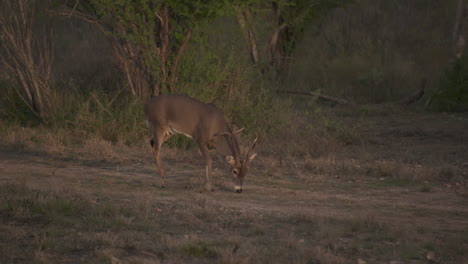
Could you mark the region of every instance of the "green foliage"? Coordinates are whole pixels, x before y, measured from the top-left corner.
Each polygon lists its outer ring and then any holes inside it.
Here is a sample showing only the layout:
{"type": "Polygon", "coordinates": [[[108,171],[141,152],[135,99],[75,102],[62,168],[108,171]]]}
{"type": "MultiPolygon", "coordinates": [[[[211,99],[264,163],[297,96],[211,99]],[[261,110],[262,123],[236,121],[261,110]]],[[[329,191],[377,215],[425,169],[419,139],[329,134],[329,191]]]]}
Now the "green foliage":
{"type": "Polygon", "coordinates": [[[349,145],[355,142],[357,137],[354,132],[352,127],[346,127],[340,124],[333,120],[325,119],[324,120],[324,125],[328,133],[333,136],[340,142],[346,145],[349,145]]]}
{"type": "Polygon", "coordinates": [[[281,13],[280,14],[283,21],[279,21],[286,24],[289,36],[286,43],[284,45],[287,51],[287,54],[291,54],[294,50],[297,44],[297,42],[301,40],[306,29],[310,26],[314,19],[324,15],[330,10],[339,6],[341,6],[354,1],[344,0],[320,0],[316,1],[304,0],[275,0],[281,13]]]}
{"type": "MultiPolygon", "coordinates": [[[[161,26],[157,17],[160,14],[162,2],[155,2],[147,0],[137,1],[120,1],[98,0],[92,0],[88,1],[84,1],[79,6],[81,12],[96,18],[101,24],[102,29],[106,31],[108,35],[113,37],[116,43],[127,43],[122,45],[120,53],[124,54],[129,52],[134,53],[128,58],[122,57],[121,60],[136,60],[142,75],[149,79],[160,79],[162,72],[161,62],[158,53],[161,52],[160,43],[162,42],[160,34],[161,26]]],[[[141,76],[133,76],[132,79],[141,78],[141,76]]],[[[125,72],[131,70],[123,69],[125,72]]],[[[114,47],[120,47],[118,44],[114,47]]],[[[139,80],[130,80],[134,82],[139,80]]]]}
{"type": "Polygon", "coordinates": [[[466,56],[453,62],[442,77],[439,88],[432,96],[428,104],[432,108],[438,111],[446,111],[451,112],[468,111],[468,59],[466,56]]]}
{"type": "MultiPolygon", "coordinates": [[[[172,85],[177,76],[178,61],[183,51],[186,41],[190,39],[191,32],[207,22],[219,16],[231,13],[234,5],[249,1],[243,0],[219,1],[215,0],[205,1],[192,1],[188,0],[180,1],[171,0],[154,2],[150,0],[130,1],[96,0],[88,0],[79,5],[80,11],[92,17],[101,28],[114,38],[114,46],[120,55],[122,69],[134,77],[129,77],[129,82],[139,82],[139,78],[146,79],[142,82],[148,82],[150,87],[143,87],[143,89],[154,89],[150,94],[157,94],[166,88],[170,91],[172,85]],[[129,69],[134,66],[139,69],[129,69]]],[[[142,92],[144,98],[148,92],[142,92]]]]}
{"type": "Polygon", "coordinates": [[[211,26],[206,25],[195,36],[198,45],[190,47],[187,53],[191,55],[185,56],[181,64],[177,90],[176,92],[188,95],[196,98],[205,102],[216,104],[224,113],[227,119],[239,127],[249,127],[249,133],[259,132],[254,130],[260,120],[267,122],[270,115],[265,114],[272,109],[271,99],[271,95],[269,90],[265,88],[260,77],[253,66],[243,56],[239,56],[234,48],[227,50],[218,50],[211,47],[210,36],[217,33],[222,34],[224,32],[218,32],[211,26]]]}
{"type": "MultiPolygon", "coordinates": [[[[352,144],[356,139],[353,130],[335,121],[315,117],[323,115],[312,98],[300,98],[311,103],[304,107],[293,107],[301,99],[286,99],[273,93],[280,85],[287,89],[318,90],[323,94],[347,98],[359,103],[394,101],[410,94],[424,76],[428,76],[428,83],[434,83],[440,71],[439,67],[446,62],[446,43],[428,40],[427,35],[418,32],[433,32],[434,36],[440,36],[453,22],[451,18],[438,21],[431,19],[447,11],[450,6],[441,2],[366,0],[355,1],[333,0],[310,1],[296,0],[277,0],[282,20],[288,31],[285,45],[289,69],[281,84],[258,65],[251,64],[237,16],[245,7],[250,10],[255,24],[259,51],[267,59],[269,41],[276,26],[271,15],[273,2],[260,0],[204,1],[165,1],[81,0],[75,11],[90,15],[105,28],[108,38],[86,40],[87,27],[76,37],[57,46],[82,46],[95,40],[100,43],[94,52],[100,53],[99,47],[107,50],[96,64],[92,59],[88,77],[75,68],[74,77],[57,74],[59,79],[52,97],[55,113],[46,127],[63,128],[83,137],[95,136],[116,143],[132,144],[148,137],[150,132],[145,126],[143,118],[143,101],[122,90],[127,88],[122,80],[128,76],[120,71],[93,71],[105,62],[119,61],[121,58],[111,58],[113,40],[126,45],[138,56],[127,61],[142,60],[143,68],[129,68],[135,71],[149,71],[152,85],[162,82],[163,66],[161,59],[161,9],[167,5],[170,11],[169,54],[164,69],[169,75],[176,55],[189,29],[193,30],[192,39],[180,61],[176,85],[171,88],[173,92],[185,94],[216,105],[223,111],[229,122],[238,127],[246,127],[247,136],[252,137],[256,132],[264,139],[277,140],[272,149],[304,154],[319,150],[321,145],[332,144],[336,141],[342,144],[352,144]],[[307,144],[293,142],[289,144],[278,142],[285,138],[311,138],[307,144]],[[106,78],[93,78],[93,74],[106,76],[106,78]],[[408,28],[407,24],[418,25],[418,28],[408,28]],[[78,39],[85,39],[77,44],[78,39]]],[[[464,61],[459,61],[446,73],[438,91],[433,97],[431,107],[445,111],[460,111],[466,108],[466,69],[464,61]]],[[[8,82],[0,83],[1,101],[0,117],[2,121],[15,122],[25,126],[38,124],[33,113],[26,107],[8,82]]],[[[175,137],[167,144],[184,148],[194,147],[193,141],[180,137],[175,137]]],[[[76,56],[85,61],[88,56],[81,56],[80,52],[69,57],[64,51],[59,57],[68,65],[76,65],[76,56]]],[[[61,41],[66,41],[68,32],[61,30],[61,41]]],[[[68,1],[72,8],[76,2],[68,1]]]]}
{"type": "MultiPolygon", "coordinates": [[[[123,92],[107,92],[100,90],[96,90],[89,92],[82,92],[76,89],[70,87],[68,91],[57,91],[53,97],[54,115],[50,116],[50,121],[46,126],[52,129],[59,128],[67,129],[77,134],[88,136],[96,136],[114,143],[120,142],[129,145],[133,143],[138,142],[148,133],[143,118],[143,104],[142,100],[123,92]]],[[[5,106],[5,109],[0,116],[2,120],[13,123],[19,123],[23,125],[39,125],[41,124],[18,97],[13,90],[6,88],[2,102],[5,106]]]]}
{"type": "Polygon", "coordinates": [[[442,69],[448,60],[447,51],[451,49],[450,43],[442,40],[447,32],[452,32],[453,20],[447,14],[452,13],[451,4],[438,1],[410,1],[360,0],[340,8],[335,8],[305,29],[303,41],[298,42],[292,55],[295,59],[291,66],[287,82],[290,89],[320,90],[323,94],[346,98],[358,103],[379,103],[400,100],[412,94],[418,89],[423,78],[428,78],[428,91],[435,88],[431,85],[437,82],[442,69]],[[430,17],[440,17],[437,21],[430,17]],[[427,32],[432,32],[429,39],[427,32]]]}
{"type": "MultiPolygon", "coordinates": [[[[62,112],[64,115],[56,117],[56,126],[63,126],[83,131],[88,134],[92,134],[97,135],[104,139],[114,143],[119,142],[129,144],[140,141],[146,130],[143,118],[143,103],[140,99],[121,92],[115,94],[111,94],[98,91],[94,91],[87,95],[79,94],[75,94],[76,101],[68,106],[69,108],[62,112]]],[[[64,97],[64,103],[70,102],[69,98],[64,97]]]]}
{"type": "Polygon", "coordinates": [[[22,97],[18,94],[18,90],[13,88],[11,85],[14,85],[0,80],[0,93],[2,96],[0,100],[0,105],[3,109],[0,108],[0,120],[11,122],[17,122],[23,125],[35,125],[39,124],[41,120],[38,117],[27,105],[21,98],[22,97]]]}
{"type": "Polygon", "coordinates": [[[176,16],[175,20],[179,22],[180,21],[196,26],[204,23],[213,19],[217,17],[223,16],[230,15],[234,14],[236,6],[243,5],[253,2],[255,0],[230,0],[226,1],[212,0],[204,0],[206,1],[198,0],[195,1],[191,0],[170,0],[166,1],[173,11],[176,16]]]}

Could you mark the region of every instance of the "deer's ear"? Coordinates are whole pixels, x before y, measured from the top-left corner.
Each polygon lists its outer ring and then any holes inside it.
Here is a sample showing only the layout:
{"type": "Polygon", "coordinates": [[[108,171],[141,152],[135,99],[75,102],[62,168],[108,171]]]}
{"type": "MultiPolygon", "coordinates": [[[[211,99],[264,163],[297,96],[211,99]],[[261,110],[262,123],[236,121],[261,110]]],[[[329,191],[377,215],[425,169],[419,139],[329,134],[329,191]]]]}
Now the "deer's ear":
{"type": "Polygon", "coordinates": [[[255,153],[253,154],[248,157],[248,161],[250,162],[258,155],[255,153]]]}
{"type": "Polygon", "coordinates": [[[229,155],[227,156],[226,157],[226,162],[232,165],[232,167],[235,163],[235,160],[233,156],[229,155]]]}

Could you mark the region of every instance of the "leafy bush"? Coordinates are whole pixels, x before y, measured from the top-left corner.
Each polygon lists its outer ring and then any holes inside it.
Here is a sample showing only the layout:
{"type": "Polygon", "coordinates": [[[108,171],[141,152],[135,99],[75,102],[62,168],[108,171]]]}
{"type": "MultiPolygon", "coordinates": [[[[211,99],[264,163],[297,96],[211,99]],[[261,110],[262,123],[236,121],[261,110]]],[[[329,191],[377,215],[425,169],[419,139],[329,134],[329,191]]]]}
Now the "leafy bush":
{"type": "Polygon", "coordinates": [[[0,83],[0,94],[2,94],[0,101],[0,120],[3,120],[3,122],[11,122],[13,121],[23,125],[39,124],[40,120],[34,113],[21,99],[16,90],[10,85],[13,85],[4,81],[0,83]]]}
{"type": "Polygon", "coordinates": [[[468,62],[466,56],[453,62],[443,76],[440,83],[439,88],[433,95],[428,103],[431,108],[438,111],[459,112],[468,110],[468,62]]]}

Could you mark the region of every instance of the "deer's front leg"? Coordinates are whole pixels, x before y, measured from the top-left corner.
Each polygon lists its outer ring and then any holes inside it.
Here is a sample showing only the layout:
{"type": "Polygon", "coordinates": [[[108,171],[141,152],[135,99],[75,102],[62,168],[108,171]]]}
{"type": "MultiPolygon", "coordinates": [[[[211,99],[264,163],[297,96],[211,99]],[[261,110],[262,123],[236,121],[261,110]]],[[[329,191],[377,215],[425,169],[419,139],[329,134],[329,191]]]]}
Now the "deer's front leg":
{"type": "Polygon", "coordinates": [[[209,150],[207,145],[203,144],[204,145],[200,145],[200,149],[205,159],[206,163],[205,174],[206,172],[206,189],[209,191],[213,191],[212,183],[211,178],[212,160],[210,155],[209,150]]]}
{"type": "Polygon", "coordinates": [[[151,142],[154,157],[156,162],[157,168],[161,178],[161,187],[164,188],[165,186],[165,177],[166,175],[164,165],[161,160],[160,151],[161,147],[164,142],[164,132],[162,131],[158,131],[158,132],[154,134],[154,138],[151,142]]]}

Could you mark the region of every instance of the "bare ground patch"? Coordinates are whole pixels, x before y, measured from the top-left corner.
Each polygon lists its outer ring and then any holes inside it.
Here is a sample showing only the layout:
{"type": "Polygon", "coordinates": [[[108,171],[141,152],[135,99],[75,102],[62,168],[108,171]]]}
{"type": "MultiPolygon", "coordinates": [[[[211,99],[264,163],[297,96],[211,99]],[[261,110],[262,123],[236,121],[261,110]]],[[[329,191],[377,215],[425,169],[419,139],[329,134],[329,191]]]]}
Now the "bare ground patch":
{"type": "MultiPolygon", "coordinates": [[[[168,187],[161,190],[149,149],[110,145],[93,138],[82,147],[68,152],[58,151],[59,146],[50,151],[30,142],[19,152],[11,146],[0,151],[0,262],[11,263],[280,263],[367,263],[464,263],[468,261],[468,198],[466,190],[466,149],[462,145],[467,142],[466,123],[426,119],[416,130],[412,121],[400,122],[386,118],[386,124],[367,118],[356,133],[361,137],[360,143],[354,143],[331,155],[298,157],[262,156],[258,159],[241,195],[234,193],[220,161],[215,159],[214,181],[218,190],[213,193],[204,192],[199,176],[204,174],[204,166],[196,151],[179,151],[168,149],[164,151],[168,172],[168,187]]],[[[30,136],[25,133],[20,135],[25,141],[30,136]]]]}

